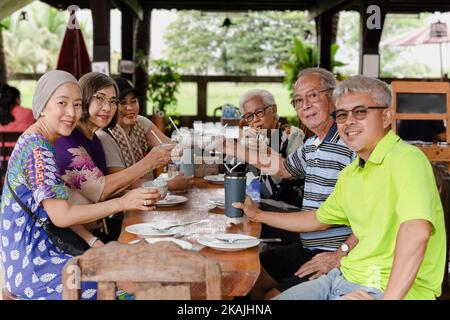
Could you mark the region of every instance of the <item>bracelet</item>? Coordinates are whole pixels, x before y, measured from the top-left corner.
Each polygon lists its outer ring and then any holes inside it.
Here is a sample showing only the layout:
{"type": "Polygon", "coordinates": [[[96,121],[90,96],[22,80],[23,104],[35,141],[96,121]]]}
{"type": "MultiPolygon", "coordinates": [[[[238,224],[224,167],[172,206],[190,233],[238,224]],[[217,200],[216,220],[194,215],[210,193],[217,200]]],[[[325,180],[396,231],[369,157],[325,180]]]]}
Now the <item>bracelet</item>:
{"type": "Polygon", "coordinates": [[[94,247],[93,246],[97,240],[100,240],[96,237],[94,236],[89,240],[88,244],[90,247],[94,247]]]}

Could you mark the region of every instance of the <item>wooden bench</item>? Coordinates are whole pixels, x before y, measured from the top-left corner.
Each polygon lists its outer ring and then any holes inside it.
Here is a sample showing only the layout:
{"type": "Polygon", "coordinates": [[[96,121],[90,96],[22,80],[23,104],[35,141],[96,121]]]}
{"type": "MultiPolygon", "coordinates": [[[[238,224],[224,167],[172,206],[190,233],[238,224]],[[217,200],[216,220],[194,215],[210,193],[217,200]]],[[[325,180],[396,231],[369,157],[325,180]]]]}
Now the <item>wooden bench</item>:
{"type": "Polygon", "coordinates": [[[6,173],[9,158],[14,148],[16,142],[22,133],[20,132],[0,132],[0,189],[0,194],[3,187],[4,178],[6,173]]]}

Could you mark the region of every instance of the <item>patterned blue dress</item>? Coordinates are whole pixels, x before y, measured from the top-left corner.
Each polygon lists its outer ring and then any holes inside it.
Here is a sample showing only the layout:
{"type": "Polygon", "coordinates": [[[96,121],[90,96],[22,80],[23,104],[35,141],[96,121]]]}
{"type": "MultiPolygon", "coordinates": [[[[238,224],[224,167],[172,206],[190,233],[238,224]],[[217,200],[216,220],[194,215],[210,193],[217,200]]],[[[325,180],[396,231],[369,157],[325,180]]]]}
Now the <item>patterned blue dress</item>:
{"type": "MultiPolygon", "coordinates": [[[[62,270],[66,263],[71,257],[60,250],[52,243],[47,234],[40,224],[35,222],[15,201],[5,181],[5,185],[2,193],[0,233],[1,239],[0,251],[2,258],[6,287],[9,292],[23,299],[62,299],[62,270]]],[[[68,199],[68,191],[58,173],[55,160],[55,149],[43,136],[35,134],[24,134],[19,139],[9,161],[7,176],[12,188],[23,202],[42,220],[50,219],[41,202],[47,199],[68,199]]],[[[82,299],[96,299],[96,283],[87,283],[82,283],[82,299]]]]}

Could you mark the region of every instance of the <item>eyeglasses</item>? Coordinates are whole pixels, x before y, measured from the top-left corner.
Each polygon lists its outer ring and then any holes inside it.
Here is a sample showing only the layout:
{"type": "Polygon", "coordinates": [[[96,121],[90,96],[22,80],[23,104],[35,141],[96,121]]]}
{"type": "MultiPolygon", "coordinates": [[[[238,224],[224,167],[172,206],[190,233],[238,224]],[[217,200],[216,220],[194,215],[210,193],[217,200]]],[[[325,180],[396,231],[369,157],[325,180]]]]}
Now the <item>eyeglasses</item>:
{"type": "Polygon", "coordinates": [[[125,100],[120,100],[119,105],[121,107],[126,107],[127,105],[134,106],[138,104],[138,98],[133,98],[129,101],[128,101],[124,99],[125,100]]]}
{"type": "Polygon", "coordinates": [[[111,108],[116,107],[119,105],[119,99],[115,98],[111,98],[110,100],[107,100],[104,96],[97,93],[92,96],[96,99],[96,101],[99,105],[103,106],[107,103],[111,108]]]}
{"type": "Polygon", "coordinates": [[[350,110],[344,110],[340,109],[333,112],[331,114],[336,123],[341,124],[346,122],[348,117],[348,115],[351,111],[353,117],[358,120],[364,120],[367,116],[368,110],[371,109],[384,109],[389,107],[387,106],[357,106],[350,110]]]}
{"type": "Polygon", "coordinates": [[[255,115],[257,118],[261,118],[264,116],[267,109],[273,107],[271,106],[267,106],[265,107],[259,108],[257,109],[253,112],[245,113],[242,117],[245,121],[245,122],[249,123],[253,121],[255,115]]]}
{"type": "Polygon", "coordinates": [[[314,103],[319,101],[320,97],[320,93],[324,92],[335,89],[333,88],[328,88],[319,91],[315,90],[313,90],[309,92],[304,96],[306,97],[296,97],[290,101],[291,105],[295,108],[302,108],[304,104],[305,100],[306,100],[310,103],[314,103]]]}

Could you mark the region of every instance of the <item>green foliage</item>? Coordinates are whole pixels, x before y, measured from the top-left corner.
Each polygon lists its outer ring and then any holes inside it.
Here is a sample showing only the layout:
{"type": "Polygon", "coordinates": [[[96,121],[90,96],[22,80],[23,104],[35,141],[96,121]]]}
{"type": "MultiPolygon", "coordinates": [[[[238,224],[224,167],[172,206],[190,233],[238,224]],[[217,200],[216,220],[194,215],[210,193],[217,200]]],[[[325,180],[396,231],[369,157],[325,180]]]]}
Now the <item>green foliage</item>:
{"type": "MultiPolygon", "coordinates": [[[[58,59],[59,53],[66,28],[69,16],[67,11],[60,11],[41,2],[35,2],[26,7],[29,14],[28,22],[20,20],[20,15],[16,13],[1,21],[6,29],[3,29],[4,45],[6,60],[9,73],[29,72],[32,73],[44,72],[55,68],[58,59]]],[[[91,38],[91,32],[87,28],[86,24],[79,23],[86,41],[91,38]]],[[[91,48],[88,40],[87,47],[91,48]]]]}
{"type": "Polygon", "coordinates": [[[294,126],[299,127],[299,119],[297,115],[295,116],[287,116],[286,118],[286,122],[291,125],[294,126]]]}
{"type": "Polygon", "coordinates": [[[149,100],[153,106],[153,114],[158,114],[163,113],[165,119],[166,127],[170,128],[171,124],[168,116],[177,115],[176,110],[177,99],[176,95],[177,95],[181,79],[181,75],[177,72],[177,67],[174,63],[161,59],[152,61],[150,68],[150,74],[148,78],[148,96],[149,100]]]}
{"type": "Polygon", "coordinates": [[[206,14],[195,11],[179,11],[177,20],[170,24],[164,36],[168,47],[167,53],[170,60],[177,62],[184,73],[205,74],[214,71],[226,74],[245,75],[254,75],[258,69],[269,66],[275,69],[281,69],[280,62],[287,59],[289,55],[289,45],[294,35],[302,35],[307,30],[314,30],[314,24],[308,21],[305,12],[288,11],[280,12],[276,11],[256,12],[249,12],[244,15],[233,15],[229,17],[232,23],[229,27],[222,27],[224,19],[228,16],[224,13],[206,14]]]}
{"type": "MultiPolygon", "coordinates": [[[[299,38],[294,38],[290,58],[282,63],[283,70],[285,71],[285,75],[284,82],[288,88],[292,95],[293,92],[293,87],[297,78],[298,73],[302,70],[311,67],[317,67],[318,63],[318,51],[317,46],[311,44],[303,43],[299,38]]],[[[337,44],[332,44],[330,49],[331,61],[331,67],[333,71],[334,67],[344,66],[345,64],[335,59],[335,56],[339,47],[337,44]]],[[[340,74],[336,74],[337,79],[341,79],[343,76],[340,74]]]]}

